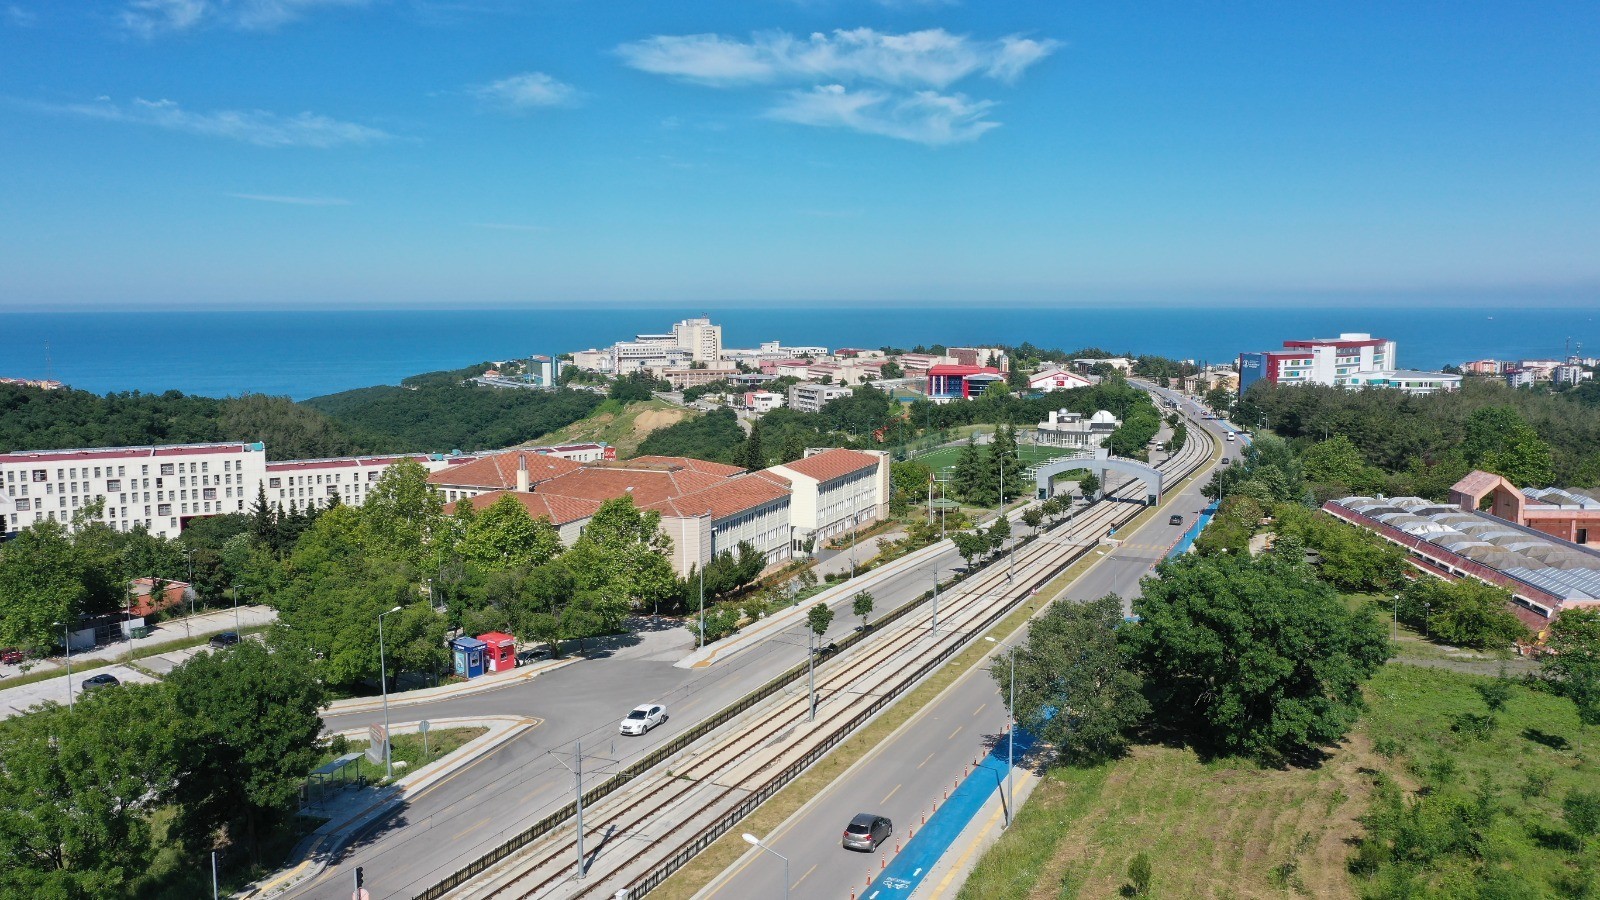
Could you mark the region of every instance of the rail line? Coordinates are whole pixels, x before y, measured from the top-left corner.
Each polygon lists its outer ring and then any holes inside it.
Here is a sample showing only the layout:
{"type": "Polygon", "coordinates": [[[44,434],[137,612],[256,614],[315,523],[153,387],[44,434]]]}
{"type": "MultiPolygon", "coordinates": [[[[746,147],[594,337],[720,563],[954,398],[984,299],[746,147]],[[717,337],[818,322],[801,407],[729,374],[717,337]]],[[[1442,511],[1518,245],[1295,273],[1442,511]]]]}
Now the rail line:
{"type": "MultiPolygon", "coordinates": [[[[790,689],[778,700],[727,724],[721,737],[675,758],[671,769],[656,765],[584,816],[585,845],[598,848],[586,862],[592,878],[572,883],[577,841],[571,832],[534,842],[462,896],[525,899],[546,895],[565,880],[563,896],[609,896],[624,886],[630,898],[643,895],[878,711],[967,644],[975,636],[1097,544],[1106,531],[1135,517],[1144,506],[1100,501],[1073,518],[1038,533],[1013,551],[1009,562],[1000,556],[941,595],[939,634],[931,632],[931,609],[913,608],[926,601],[913,599],[902,608],[899,622],[854,653],[846,653],[817,667],[818,708],[815,723],[806,720],[810,694],[790,689]],[[606,873],[592,871],[603,861],[602,852],[614,841],[627,841],[628,855],[606,873]],[[641,876],[624,878],[623,868],[645,854],[663,860],[641,876]],[[679,807],[691,810],[669,825],[665,813],[679,807]]],[[[1176,481],[1196,471],[1211,454],[1216,439],[1201,426],[1179,452],[1156,467],[1176,481]]],[[[1130,477],[1107,494],[1120,499],[1137,480],[1130,477]]]]}

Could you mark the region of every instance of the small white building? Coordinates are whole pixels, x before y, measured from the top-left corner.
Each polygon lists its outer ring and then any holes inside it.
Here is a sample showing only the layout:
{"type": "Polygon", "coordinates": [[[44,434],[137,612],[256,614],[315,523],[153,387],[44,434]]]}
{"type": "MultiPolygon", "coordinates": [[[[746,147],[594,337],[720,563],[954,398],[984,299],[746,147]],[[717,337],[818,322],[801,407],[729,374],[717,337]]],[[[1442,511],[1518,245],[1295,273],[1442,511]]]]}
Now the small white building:
{"type": "Polygon", "coordinates": [[[748,391],[743,394],[743,407],[759,414],[763,414],[777,408],[784,406],[786,398],[784,394],[768,391],[748,391]]]}
{"type": "Polygon", "coordinates": [[[1089,450],[1098,449],[1122,423],[1109,411],[1101,410],[1088,417],[1065,409],[1048,413],[1048,420],[1037,425],[1034,436],[1035,443],[1049,446],[1089,450]]]}
{"type": "Polygon", "coordinates": [[[797,554],[809,546],[813,552],[826,540],[886,516],[888,512],[889,484],[889,456],[886,452],[828,449],[812,450],[802,459],[769,468],[764,472],[783,478],[791,488],[790,505],[791,546],[797,554]]]}
{"type": "Polygon", "coordinates": [[[788,404],[791,409],[802,412],[819,412],[827,402],[837,398],[849,396],[853,391],[850,387],[842,385],[802,382],[790,386],[788,393],[788,404]]]}
{"type": "Polygon", "coordinates": [[[444,456],[413,455],[333,458],[274,462],[267,462],[265,476],[265,495],[269,503],[281,512],[312,507],[326,507],[334,496],[344,505],[361,506],[368,494],[389,467],[403,460],[414,460],[430,472],[445,468],[449,464],[444,456]]]}
{"type": "Polygon", "coordinates": [[[1028,382],[1030,390],[1048,392],[1069,390],[1096,385],[1100,380],[1098,376],[1081,374],[1052,367],[1040,371],[1029,377],[1028,382]]]}

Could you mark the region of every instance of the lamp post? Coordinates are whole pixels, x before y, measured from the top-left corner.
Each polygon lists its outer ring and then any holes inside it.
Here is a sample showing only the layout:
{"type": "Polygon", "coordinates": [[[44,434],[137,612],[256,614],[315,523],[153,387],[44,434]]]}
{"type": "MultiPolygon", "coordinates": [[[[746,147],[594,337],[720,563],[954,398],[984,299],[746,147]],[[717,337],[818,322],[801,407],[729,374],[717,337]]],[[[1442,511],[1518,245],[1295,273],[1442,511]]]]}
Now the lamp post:
{"type": "Polygon", "coordinates": [[[784,895],[785,900],[789,897],[790,881],[789,859],[761,842],[756,836],[745,832],[742,837],[745,842],[775,856],[784,861],[784,895]]]}
{"type": "Polygon", "coordinates": [[[1400,597],[1399,593],[1393,596],[1394,606],[1392,632],[1392,641],[1398,643],[1398,604],[1400,597]]]}
{"type": "Polygon", "coordinates": [[[380,681],[384,719],[384,738],[385,742],[384,755],[386,779],[392,779],[392,739],[390,733],[390,725],[389,712],[387,701],[387,678],[383,623],[384,616],[400,611],[403,607],[397,606],[379,615],[378,620],[380,636],[380,681]]]}
{"type": "Polygon", "coordinates": [[[64,643],[66,658],[67,681],[66,685],[68,698],[69,714],[73,711],[73,706],[70,635],[68,629],[68,624],[65,622],[57,622],[63,629],[64,643]]]}
{"type": "Polygon", "coordinates": [[[192,558],[193,548],[187,548],[185,552],[187,560],[187,567],[188,585],[186,591],[191,597],[190,606],[191,604],[190,616],[185,618],[186,634],[186,638],[192,637],[192,627],[191,622],[193,614],[192,598],[194,593],[193,586],[194,582],[192,558]]]}
{"type": "Polygon", "coordinates": [[[235,633],[239,634],[242,630],[238,605],[239,595],[239,591],[236,584],[232,586],[232,593],[233,607],[235,615],[235,633]]]}
{"type": "Polygon", "coordinates": [[[1425,637],[1431,641],[1431,604],[1424,600],[1425,618],[1425,637]]]}
{"type": "Polygon", "coordinates": [[[703,572],[704,564],[702,563],[697,569],[699,588],[698,636],[698,649],[703,649],[705,643],[704,626],[704,587],[703,572]]]}
{"type": "Polygon", "coordinates": [[[814,667],[816,655],[815,643],[819,637],[815,632],[807,628],[808,642],[807,646],[808,654],[808,681],[809,703],[808,722],[814,720],[816,705],[816,696],[814,674],[814,667]]]}
{"type": "Polygon", "coordinates": [[[1011,804],[1013,799],[1012,774],[1014,767],[1014,744],[1016,728],[1015,703],[1015,646],[986,635],[985,640],[1006,649],[1009,655],[1010,699],[1008,707],[1009,724],[1006,784],[1006,796],[1003,805],[1005,814],[1004,824],[1007,829],[1011,823],[1011,804]]]}

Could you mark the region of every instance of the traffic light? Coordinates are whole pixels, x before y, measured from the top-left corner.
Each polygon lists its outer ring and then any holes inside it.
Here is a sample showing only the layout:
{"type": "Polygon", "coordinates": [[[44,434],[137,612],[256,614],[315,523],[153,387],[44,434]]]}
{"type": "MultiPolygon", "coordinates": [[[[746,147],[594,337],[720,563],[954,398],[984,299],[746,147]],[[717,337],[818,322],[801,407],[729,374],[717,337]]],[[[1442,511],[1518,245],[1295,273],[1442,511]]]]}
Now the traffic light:
{"type": "Polygon", "coordinates": [[[364,886],[364,868],[358,866],[355,870],[355,887],[358,889],[364,886]]]}

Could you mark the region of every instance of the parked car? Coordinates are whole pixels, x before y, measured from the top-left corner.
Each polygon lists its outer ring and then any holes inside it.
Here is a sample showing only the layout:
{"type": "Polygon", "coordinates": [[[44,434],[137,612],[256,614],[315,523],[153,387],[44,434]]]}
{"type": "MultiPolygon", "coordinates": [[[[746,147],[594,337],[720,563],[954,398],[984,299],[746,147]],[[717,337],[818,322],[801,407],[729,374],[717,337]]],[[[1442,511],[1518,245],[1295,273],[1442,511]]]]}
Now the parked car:
{"type": "Polygon", "coordinates": [[[1174,514],[1169,517],[1169,525],[1182,525],[1184,520],[1182,514],[1174,514]]]}
{"type": "Polygon", "coordinates": [[[812,652],[819,658],[836,653],[839,649],[837,643],[833,642],[829,642],[813,648],[812,652]]]}
{"type": "Polygon", "coordinates": [[[210,647],[217,649],[225,649],[237,645],[240,641],[240,635],[236,632],[227,631],[214,634],[208,641],[210,647]]]}
{"type": "Polygon", "coordinates": [[[526,649],[517,652],[515,659],[515,665],[520,667],[526,665],[548,658],[550,654],[548,650],[540,649],[526,649]]]}
{"type": "Polygon", "coordinates": [[[7,664],[19,664],[24,661],[25,657],[24,653],[20,650],[10,648],[0,649],[0,663],[7,664]]]}
{"type": "Polygon", "coordinates": [[[663,705],[655,704],[645,704],[637,707],[632,711],[620,723],[619,732],[623,735],[643,735],[653,728],[665,722],[667,718],[667,711],[663,705]]]}
{"type": "Polygon", "coordinates": [[[892,822],[887,818],[878,814],[861,813],[854,816],[843,833],[842,846],[846,849],[871,852],[892,835],[892,822]]]}
{"type": "Polygon", "coordinates": [[[85,679],[82,683],[81,687],[84,692],[87,692],[104,688],[119,686],[120,682],[115,676],[108,674],[98,674],[85,679]]]}

